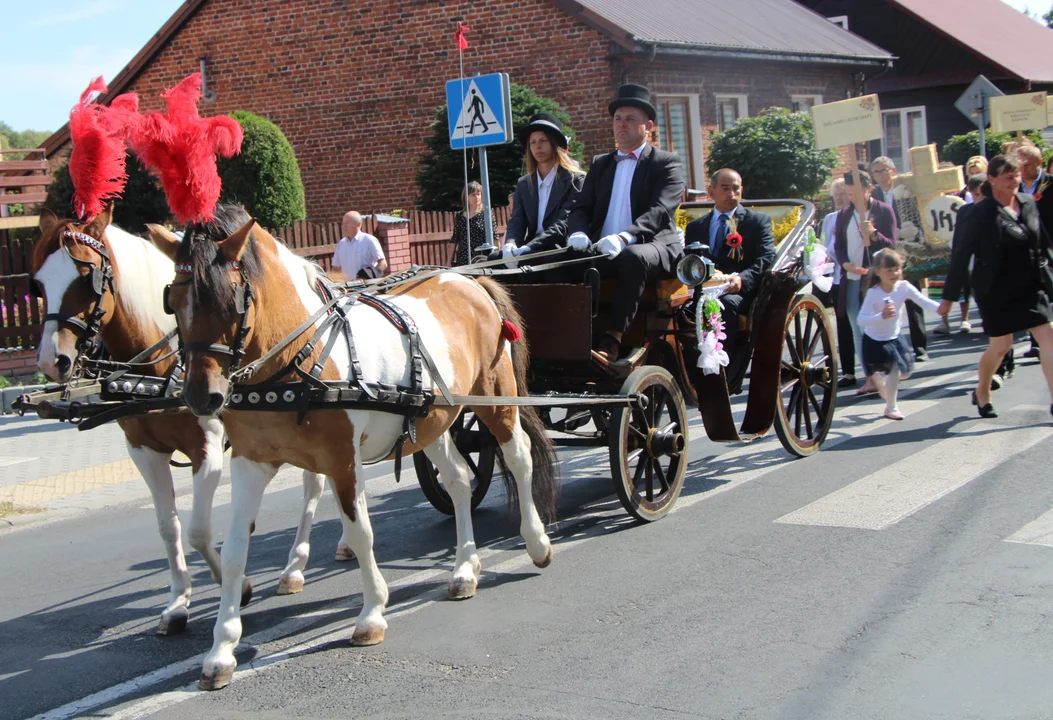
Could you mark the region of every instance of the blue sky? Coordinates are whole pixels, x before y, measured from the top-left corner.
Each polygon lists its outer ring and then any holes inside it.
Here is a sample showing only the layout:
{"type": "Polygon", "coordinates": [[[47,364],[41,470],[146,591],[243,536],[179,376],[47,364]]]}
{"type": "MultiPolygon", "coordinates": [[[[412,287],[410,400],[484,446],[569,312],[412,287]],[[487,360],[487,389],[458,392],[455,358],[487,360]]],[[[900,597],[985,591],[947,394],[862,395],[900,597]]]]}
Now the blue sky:
{"type": "MultiPolygon", "coordinates": [[[[57,130],[67,119],[69,111],[81,92],[95,76],[102,75],[109,82],[127,64],[181,4],[183,0],[18,0],[3,3],[4,31],[3,47],[4,90],[0,97],[0,119],[16,130],[57,130]]],[[[1011,6],[1041,14],[1048,10],[1050,0],[1006,0],[1011,6]]]]}

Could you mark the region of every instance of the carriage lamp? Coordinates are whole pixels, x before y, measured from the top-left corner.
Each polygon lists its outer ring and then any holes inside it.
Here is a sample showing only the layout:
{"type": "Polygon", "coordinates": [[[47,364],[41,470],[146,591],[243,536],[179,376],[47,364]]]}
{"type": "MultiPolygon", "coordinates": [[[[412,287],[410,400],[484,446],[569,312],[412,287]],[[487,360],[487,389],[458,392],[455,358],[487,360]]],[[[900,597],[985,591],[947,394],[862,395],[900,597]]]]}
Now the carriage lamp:
{"type": "Polygon", "coordinates": [[[686,254],[678,263],[676,271],[677,279],[686,286],[695,287],[702,284],[712,276],[714,267],[712,261],[694,252],[690,248],[685,248],[686,254]]]}

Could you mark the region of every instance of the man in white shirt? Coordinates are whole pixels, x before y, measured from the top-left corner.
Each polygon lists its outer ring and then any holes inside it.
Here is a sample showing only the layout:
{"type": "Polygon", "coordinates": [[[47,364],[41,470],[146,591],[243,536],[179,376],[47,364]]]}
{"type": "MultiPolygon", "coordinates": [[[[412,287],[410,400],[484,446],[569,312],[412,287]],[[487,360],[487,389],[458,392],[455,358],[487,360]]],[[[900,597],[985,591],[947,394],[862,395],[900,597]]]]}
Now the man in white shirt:
{"type": "Polygon", "coordinates": [[[386,272],[388,266],[378,239],[372,235],[361,231],[362,217],[357,211],[350,211],[342,217],[342,231],[344,235],[336,247],[331,264],[334,270],[338,270],[348,280],[357,278],[361,272],[369,268],[373,268],[372,274],[367,270],[364,274],[368,277],[377,277],[386,272]]]}

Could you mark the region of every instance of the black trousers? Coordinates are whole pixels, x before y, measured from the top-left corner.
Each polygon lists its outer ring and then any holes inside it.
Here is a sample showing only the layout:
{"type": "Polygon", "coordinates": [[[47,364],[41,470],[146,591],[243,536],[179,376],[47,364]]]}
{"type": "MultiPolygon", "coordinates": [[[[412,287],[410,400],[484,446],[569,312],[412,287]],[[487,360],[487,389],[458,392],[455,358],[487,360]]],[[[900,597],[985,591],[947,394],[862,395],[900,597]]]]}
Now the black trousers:
{"type": "MultiPolygon", "coordinates": [[[[854,341],[851,325],[847,318],[836,318],[837,343],[840,366],[842,374],[854,373],[855,362],[854,341]]],[[[835,283],[828,294],[814,288],[813,292],[827,308],[835,308],[835,299],[839,292],[839,286],[835,283]]]]}
{"type": "Polygon", "coordinates": [[[612,260],[599,262],[601,274],[606,276],[615,275],[617,279],[616,293],[612,303],[611,322],[610,330],[623,333],[628,329],[636,315],[642,295],[647,284],[660,280],[674,277],[676,266],[683,254],[683,247],[678,243],[651,242],[629,245],[612,260]]]}
{"type": "MultiPolygon", "coordinates": [[[[722,318],[725,327],[724,331],[727,337],[723,342],[725,349],[730,355],[739,340],[739,316],[748,315],[754,297],[735,294],[728,294],[718,298],[724,307],[722,311],[722,318]]],[[[742,339],[748,342],[748,335],[742,339]]]]}
{"type": "Polygon", "coordinates": [[[922,307],[908,299],[905,304],[909,327],[909,331],[912,347],[915,353],[927,349],[927,335],[925,327],[924,310],[922,307]]]}

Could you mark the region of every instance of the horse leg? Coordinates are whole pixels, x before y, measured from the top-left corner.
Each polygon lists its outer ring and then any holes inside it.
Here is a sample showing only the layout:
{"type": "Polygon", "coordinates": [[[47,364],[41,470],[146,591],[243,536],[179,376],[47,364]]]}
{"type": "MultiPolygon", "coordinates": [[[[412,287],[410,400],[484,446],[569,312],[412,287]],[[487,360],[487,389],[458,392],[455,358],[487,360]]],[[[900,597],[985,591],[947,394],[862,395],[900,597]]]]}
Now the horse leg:
{"type": "Polygon", "coordinates": [[[220,421],[212,419],[201,423],[205,438],[205,449],[201,465],[194,474],[193,504],[188,533],[188,539],[191,547],[199,553],[208,566],[215,582],[221,585],[221,563],[219,555],[212,544],[211,515],[214,496],[222,475],[224,430],[220,421]]]}
{"type": "Polygon", "coordinates": [[[453,599],[466,599],[474,596],[481,570],[481,564],[475,543],[471,512],[471,501],[470,470],[464,459],[456,448],[449,432],[444,432],[434,443],[425,449],[426,456],[437,468],[453,504],[457,537],[454,576],[448,588],[448,598],[453,599]]]}
{"type": "Polygon", "coordinates": [[[310,551],[310,533],[318,503],[324,487],[324,476],[305,470],[303,474],[304,504],[295,539],[289,554],[287,565],[280,575],[277,594],[282,595],[298,593],[302,590],[305,582],[303,572],[306,566],[310,551]]]}
{"type": "Polygon", "coordinates": [[[160,535],[165,545],[171,578],[168,604],[161,616],[157,631],[159,635],[174,635],[184,631],[189,617],[188,609],[191,593],[191,581],[182,546],[180,521],[176,510],[174,488],[169,462],[172,455],[145,447],[135,448],[129,444],[129,455],[146,482],[152,497],[160,535]]]}
{"type": "Polygon", "coordinates": [[[240,614],[245,569],[250,536],[249,529],[259,510],[265,488],[279,468],[275,465],[253,462],[239,456],[231,459],[232,492],[231,521],[221,550],[222,573],[221,593],[217,620],[215,625],[213,646],[204,659],[199,687],[205,690],[215,690],[226,686],[231,680],[236,663],[234,653],[242,634],[240,614]]]}
{"type": "MultiPolygon", "coordinates": [[[[347,525],[349,521],[345,516],[337,501],[338,509],[342,516],[342,534],[334,556],[334,561],[339,562],[344,562],[351,561],[356,559],[355,553],[351,548],[348,541],[347,525]]],[[[331,478],[327,478],[334,497],[338,497],[331,478]]]]}

